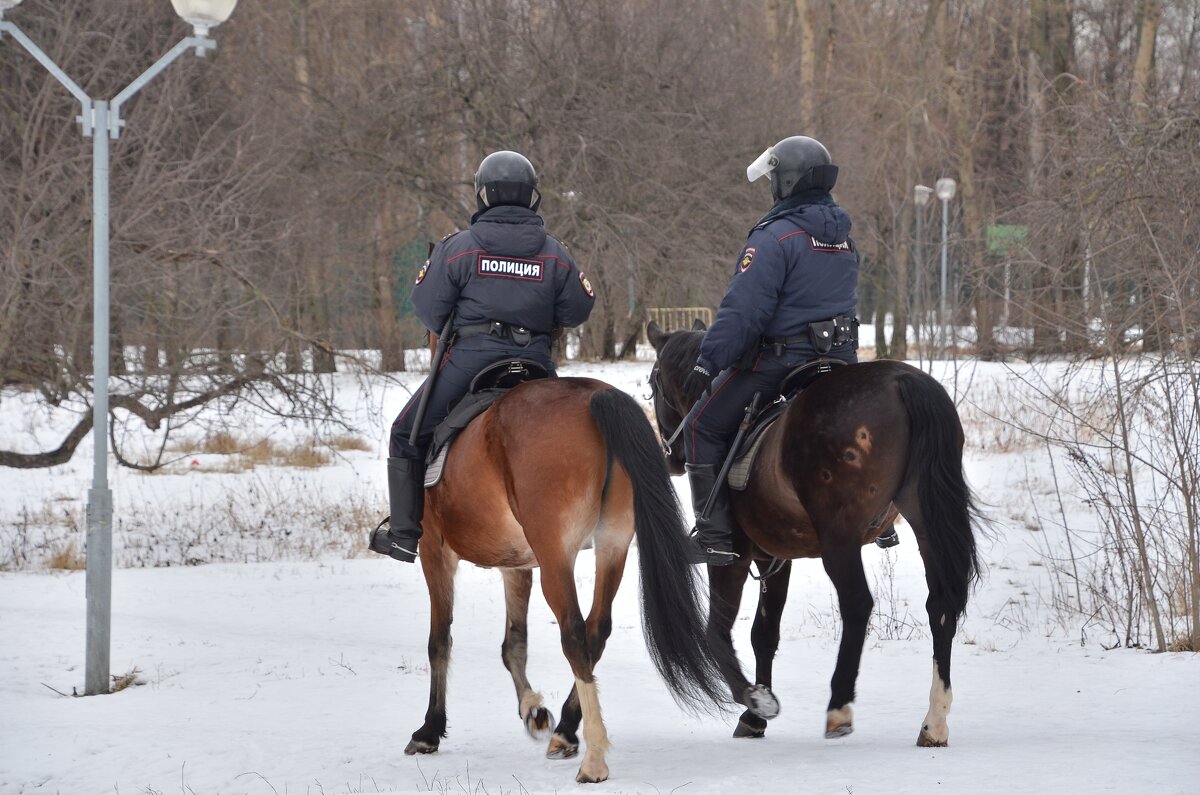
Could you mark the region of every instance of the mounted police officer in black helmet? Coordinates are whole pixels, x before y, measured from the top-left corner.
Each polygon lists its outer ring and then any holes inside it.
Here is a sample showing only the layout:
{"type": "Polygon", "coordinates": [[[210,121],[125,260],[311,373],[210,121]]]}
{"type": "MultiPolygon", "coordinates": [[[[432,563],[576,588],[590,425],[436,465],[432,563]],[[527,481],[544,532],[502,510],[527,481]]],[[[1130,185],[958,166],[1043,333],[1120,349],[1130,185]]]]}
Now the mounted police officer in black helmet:
{"type": "Polygon", "coordinates": [[[475,375],[493,363],[515,358],[532,359],[553,374],[550,334],[556,329],[578,326],[588,318],[594,302],[593,288],[563,244],[545,231],[543,220],[537,213],[541,200],[536,172],[527,157],[512,151],[499,151],[484,157],[475,174],[474,189],[477,208],[468,229],[448,236],[436,245],[417,276],[411,299],[417,316],[433,333],[441,333],[450,322],[448,338],[452,341],[435,372],[412,397],[392,425],[388,464],[390,515],[386,529],[382,524],[371,534],[369,549],[404,562],[413,562],[422,531],[425,455],[434,428],[447,416],[451,405],[465,395],[475,375]],[[412,436],[422,395],[427,389],[431,391],[413,443],[412,436]]]}
{"type": "Polygon", "coordinates": [[[716,566],[731,563],[738,557],[732,548],[733,517],[726,483],[715,482],[739,423],[756,392],[768,401],[777,395],[781,380],[794,368],[823,356],[849,363],[857,362],[857,283],[860,257],[850,237],[851,218],[830,196],[839,173],[824,145],[809,136],[792,136],[765,150],[746,170],[750,182],[769,175],[774,206],[753,227],[733,269],[732,279],[711,327],[706,331],[695,366],[685,382],[685,393],[696,402],[683,423],[685,459],[697,519],[695,537],[701,559],[716,566]],[[708,517],[701,512],[712,495],[708,517]]]}

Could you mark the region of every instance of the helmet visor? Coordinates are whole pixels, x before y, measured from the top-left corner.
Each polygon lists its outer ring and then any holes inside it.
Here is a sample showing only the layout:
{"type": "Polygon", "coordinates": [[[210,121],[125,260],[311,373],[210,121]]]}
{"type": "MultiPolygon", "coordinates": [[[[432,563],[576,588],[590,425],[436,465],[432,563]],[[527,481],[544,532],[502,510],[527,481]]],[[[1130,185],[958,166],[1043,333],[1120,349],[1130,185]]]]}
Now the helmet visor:
{"type": "Polygon", "coordinates": [[[753,182],[774,170],[778,163],[778,159],[775,154],[774,147],[769,147],[755,160],[748,166],[746,172],[748,181],[753,182]]]}

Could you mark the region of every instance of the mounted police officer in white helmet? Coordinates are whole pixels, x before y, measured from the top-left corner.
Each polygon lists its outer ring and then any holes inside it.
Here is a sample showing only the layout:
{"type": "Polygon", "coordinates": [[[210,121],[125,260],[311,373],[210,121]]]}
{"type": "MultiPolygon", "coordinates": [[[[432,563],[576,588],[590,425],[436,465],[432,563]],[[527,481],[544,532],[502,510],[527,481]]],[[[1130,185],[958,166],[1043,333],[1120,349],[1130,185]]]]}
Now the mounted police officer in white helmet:
{"type": "Polygon", "coordinates": [[[717,566],[734,562],[731,538],[733,518],[726,484],[715,482],[739,423],[756,392],[768,400],[774,397],[784,376],[796,367],[823,356],[850,363],[857,362],[857,290],[859,255],[850,235],[851,219],[830,195],[839,174],[825,146],[810,136],[794,136],[783,139],[762,153],[746,170],[750,182],[769,175],[774,206],[753,226],[733,268],[732,278],[712,326],[706,331],[695,366],[685,382],[685,393],[696,402],[682,425],[685,456],[697,520],[695,534],[699,558],[717,566]],[[706,502],[711,506],[707,516],[702,515],[706,502]]]}

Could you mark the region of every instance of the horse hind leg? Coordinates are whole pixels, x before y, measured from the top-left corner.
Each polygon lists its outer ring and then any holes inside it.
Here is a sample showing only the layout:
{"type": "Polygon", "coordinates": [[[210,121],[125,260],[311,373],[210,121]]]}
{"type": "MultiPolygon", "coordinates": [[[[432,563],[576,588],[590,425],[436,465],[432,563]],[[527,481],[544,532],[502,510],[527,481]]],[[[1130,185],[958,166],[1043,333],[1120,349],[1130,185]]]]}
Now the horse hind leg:
{"type": "MultiPolygon", "coordinates": [[[[611,606],[621,580],[628,548],[613,548],[598,542],[596,551],[597,563],[597,576],[591,611],[585,623],[585,631],[588,649],[594,667],[600,661],[612,628],[611,606]]],[[[547,758],[571,758],[577,755],[579,743],[577,732],[583,716],[577,685],[571,691],[562,708],[562,719],[556,727],[547,750],[547,758]]]]}
{"type": "MultiPolygon", "coordinates": [[[[855,542],[845,542],[824,550],[821,558],[826,571],[837,591],[843,628],[835,670],[831,682],[831,697],[827,710],[825,736],[830,739],[846,736],[853,731],[853,703],[855,696],[855,687],[873,601],[862,564],[860,546],[855,542]]],[[[852,538],[854,534],[842,534],[847,538],[852,538]]]]}
{"type": "MultiPolygon", "coordinates": [[[[592,600],[592,608],[586,621],[588,649],[593,665],[599,664],[612,631],[612,604],[625,569],[625,557],[629,555],[629,539],[614,539],[599,532],[595,550],[596,560],[596,582],[592,600]]],[[[546,759],[570,759],[580,752],[580,737],[576,734],[583,718],[583,711],[580,702],[580,688],[573,686],[563,706],[563,718],[554,729],[554,733],[546,750],[546,759]]]]}
{"type": "Polygon", "coordinates": [[[559,623],[563,650],[575,676],[575,690],[581,713],[586,750],[575,780],[581,783],[597,783],[608,779],[609,772],[605,757],[610,745],[606,729],[604,725],[593,671],[595,662],[589,648],[587,626],[580,610],[573,575],[572,562],[564,556],[562,560],[551,563],[543,560],[541,583],[544,594],[559,623]]]}
{"type": "MultiPolygon", "coordinates": [[[[591,610],[585,624],[588,647],[593,664],[598,664],[612,630],[611,606],[623,574],[628,547],[617,544],[607,544],[602,540],[598,540],[596,549],[597,575],[591,610]]],[[[555,729],[546,754],[548,758],[573,758],[578,752],[578,737],[576,733],[582,719],[582,714],[577,687],[573,687],[563,706],[561,722],[555,729]]]]}
{"type": "Polygon", "coordinates": [[[533,690],[526,676],[528,630],[527,625],[528,606],[532,587],[532,572],[527,570],[503,570],[506,605],[506,623],[504,639],[501,650],[502,661],[512,677],[518,701],[519,716],[531,738],[540,739],[549,733],[553,724],[553,716],[543,705],[542,694],[533,690]]]}
{"type": "Polygon", "coordinates": [[[452,643],[450,631],[453,613],[454,589],[453,581],[457,566],[457,556],[443,546],[427,543],[422,546],[420,558],[426,579],[431,605],[430,632],[428,646],[430,669],[430,696],[424,723],[412,736],[404,751],[406,755],[434,753],[438,750],[441,738],[446,737],[446,695],[450,654],[452,643]]]}
{"type": "Polygon", "coordinates": [[[920,511],[916,499],[906,494],[897,502],[902,514],[913,529],[924,564],[929,595],[926,602],[926,606],[933,643],[933,667],[928,709],[915,743],[921,747],[947,747],[949,733],[947,720],[953,699],[950,680],[952,642],[956,633],[957,616],[954,610],[948,608],[942,595],[936,561],[931,549],[925,520],[920,511]]]}

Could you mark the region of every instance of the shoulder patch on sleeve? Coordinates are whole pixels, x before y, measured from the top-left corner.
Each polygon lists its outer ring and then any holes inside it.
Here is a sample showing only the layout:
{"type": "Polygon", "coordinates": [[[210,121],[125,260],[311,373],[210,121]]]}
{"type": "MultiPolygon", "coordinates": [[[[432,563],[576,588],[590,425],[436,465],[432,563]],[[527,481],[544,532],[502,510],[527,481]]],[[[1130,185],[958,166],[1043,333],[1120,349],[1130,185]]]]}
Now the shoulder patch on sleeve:
{"type": "Polygon", "coordinates": [[[738,265],[738,273],[745,272],[752,264],[756,251],[756,247],[747,247],[743,252],[738,265]]]}
{"type": "Polygon", "coordinates": [[[582,286],[587,295],[594,298],[594,293],[592,285],[589,279],[585,276],[584,272],[580,269],[578,276],[582,286]]]}
{"type": "Polygon", "coordinates": [[[414,283],[416,285],[421,284],[427,274],[429,266],[429,261],[427,258],[419,270],[414,283]]]}
{"type": "Polygon", "coordinates": [[[810,235],[808,236],[812,250],[827,253],[848,253],[853,251],[852,245],[849,239],[839,243],[829,243],[820,241],[810,235]]]}

